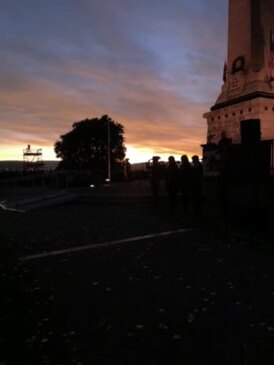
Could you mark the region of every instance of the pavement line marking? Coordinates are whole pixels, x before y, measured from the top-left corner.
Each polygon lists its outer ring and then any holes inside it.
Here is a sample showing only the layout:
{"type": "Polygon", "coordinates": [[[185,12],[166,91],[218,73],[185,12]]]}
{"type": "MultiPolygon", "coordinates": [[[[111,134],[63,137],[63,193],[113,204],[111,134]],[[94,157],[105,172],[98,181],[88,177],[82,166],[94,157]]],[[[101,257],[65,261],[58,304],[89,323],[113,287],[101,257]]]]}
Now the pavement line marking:
{"type": "Polygon", "coordinates": [[[186,228],[172,231],[162,232],[154,234],[151,234],[123,239],[105,242],[96,244],[92,244],[83,246],[69,248],[60,250],[56,250],[48,252],[44,252],[39,254],[35,254],[24,256],[18,259],[21,261],[28,261],[43,258],[55,256],[76,252],[89,250],[94,249],[101,247],[107,247],[125,243],[140,241],[148,239],[153,238],[168,236],[175,234],[182,233],[190,231],[193,231],[193,228],[186,228]]]}
{"type": "Polygon", "coordinates": [[[5,201],[1,201],[3,202],[0,202],[0,208],[2,208],[4,210],[9,211],[13,211],[18,212],[25,213],[25,210],[15,209],[17,208],[11,208],[7,207],[4,203],[5,203],[5,201]]]}

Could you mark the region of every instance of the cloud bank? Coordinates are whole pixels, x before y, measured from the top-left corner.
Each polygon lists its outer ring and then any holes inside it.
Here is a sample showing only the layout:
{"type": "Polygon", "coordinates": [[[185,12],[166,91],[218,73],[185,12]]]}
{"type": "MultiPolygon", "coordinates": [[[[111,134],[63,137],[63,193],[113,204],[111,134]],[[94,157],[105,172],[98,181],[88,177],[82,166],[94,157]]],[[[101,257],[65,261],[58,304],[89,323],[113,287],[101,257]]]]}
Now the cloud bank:
{"type": "Polygon", "coordinates": [[[133,148],[136,154],[135,160],[141,159],[141,152],[149,147],[151,152],[167,154],[200,153],[200,144],[205,141],[206,123],[201,116],[215,101],[221,86],[222,68],[226,53],[226,38],[227,0],[193,0],[189,2],[178,0],[115,0],[46,0],[3,0],[1,4],[0,23],[0,47],[1,51],[0,66],[0,159],[21,158],[21,145],[31,144],[44,148],[50,158],[54,158],[53,145],[60,135],[70,130],[73,123],[82,119],[98,117],[105,113],[125,126],[126,145],[133,148]]]}

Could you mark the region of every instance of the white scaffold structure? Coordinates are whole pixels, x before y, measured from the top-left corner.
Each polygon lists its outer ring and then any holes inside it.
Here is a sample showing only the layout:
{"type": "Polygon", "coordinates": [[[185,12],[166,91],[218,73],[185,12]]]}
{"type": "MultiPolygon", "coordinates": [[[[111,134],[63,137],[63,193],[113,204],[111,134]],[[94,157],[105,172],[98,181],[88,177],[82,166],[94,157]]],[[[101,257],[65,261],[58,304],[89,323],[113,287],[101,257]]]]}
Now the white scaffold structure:
{"type": "Polygon", "coordinates": [[[44,164],[42,156],[42,149],[32,149],[30,145],[28,145],[26,149],[23,149],[23,171],[42,171],[44,168],[44,164]]]}

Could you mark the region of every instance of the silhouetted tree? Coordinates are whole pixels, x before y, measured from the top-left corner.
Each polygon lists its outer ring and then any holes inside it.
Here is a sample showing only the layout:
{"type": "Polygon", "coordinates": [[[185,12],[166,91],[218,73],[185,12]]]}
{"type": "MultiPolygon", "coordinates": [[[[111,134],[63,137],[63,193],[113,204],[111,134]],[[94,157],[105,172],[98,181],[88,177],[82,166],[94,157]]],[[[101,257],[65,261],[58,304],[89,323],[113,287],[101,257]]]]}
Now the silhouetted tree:
{"type": "Polygon", "coordinates": [[[126,149],[124,145],[124,128],[121,124],[114,121],[106,115],[104,115],[100,118],[87,119],[74,123],[72,130],[65,134],[60,136],[60,140],[55,143],[54,148],[57,157],[62,159],[58,167],[60,169],[70,169],[85,170],[90,169],[94,171],[106,170],[108,163],[108,133],[109,131],[110,143],[110,159],[112,167],[118,164],[125,156],[126,149]]]}

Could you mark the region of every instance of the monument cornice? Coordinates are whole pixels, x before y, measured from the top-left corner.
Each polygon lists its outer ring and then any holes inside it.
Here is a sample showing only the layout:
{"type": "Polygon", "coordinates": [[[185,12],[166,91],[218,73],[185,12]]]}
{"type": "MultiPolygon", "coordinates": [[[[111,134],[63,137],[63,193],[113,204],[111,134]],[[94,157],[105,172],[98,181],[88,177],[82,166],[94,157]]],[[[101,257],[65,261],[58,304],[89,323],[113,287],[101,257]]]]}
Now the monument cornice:
{"type": "Polygon", "coordinates": [[[258,98],[260,97],[270,99],[274,99],[274,93],[263,92],[261,91],[258,91],[248,94],[232,99],[216,104],[215,105],[211,107],[211,111],[213,111],[233,105],[243,102],[258,98]]]}

